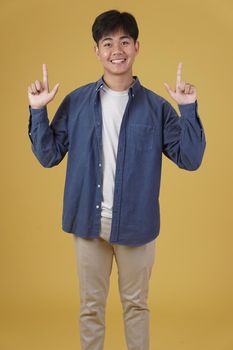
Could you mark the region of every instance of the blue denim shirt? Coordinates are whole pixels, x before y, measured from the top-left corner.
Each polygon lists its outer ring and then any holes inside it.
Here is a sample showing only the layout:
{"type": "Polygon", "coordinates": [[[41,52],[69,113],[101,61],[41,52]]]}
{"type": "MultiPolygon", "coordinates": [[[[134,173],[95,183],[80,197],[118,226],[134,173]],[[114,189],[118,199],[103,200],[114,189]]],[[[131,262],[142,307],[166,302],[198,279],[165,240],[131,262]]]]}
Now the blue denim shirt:
{"type": "MultiPolygon", "coordinates": [[[[135,246],[145,244],[155,239],[160,231],[160,215],[159,198],[162,160],[162,153],[166,156],[180,168],[191,171],[198,169],[202,161],[206,143],[205,133],[197,109],[197,100],[191,104],[178,105],[181,115],[179,117],[176,111],[168,101],[154,92],[142,86],[137,76],[133,77],[137,80],[129,89],[129,97],[120,128],[117,153],[110,243],[135,246]]],[[[102,127],[101,104],[99,92],[103,85],[103,75],[98,81],[87,84],[72,91],[64,97],[50,124],[46,106],[40,109],[33,109],[29,106],[30,113],[28,130],[32,151],[42,166],[48,168],[58,165],[63,159],[67,153],[67,163],[63,202],[62,227],[63,231],[87,238],[99,238],[101,219],[102,183],[102,127]]]]}

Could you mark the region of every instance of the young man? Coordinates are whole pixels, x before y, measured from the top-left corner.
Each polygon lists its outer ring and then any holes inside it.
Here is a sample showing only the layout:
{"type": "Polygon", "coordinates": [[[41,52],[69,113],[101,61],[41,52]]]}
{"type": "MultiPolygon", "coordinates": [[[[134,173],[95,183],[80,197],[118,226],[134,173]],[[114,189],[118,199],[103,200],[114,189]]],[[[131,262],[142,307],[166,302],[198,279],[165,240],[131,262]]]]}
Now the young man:
{"type": "Polygon", "coordinates": [[[160,225],[159,197],[162,153],[181,168],[191,171],[198,169],[201,164],[206,144],[204,129],[197,111],[197,94],[194,86],[181,80],[181,62],[178,66],[175,91],[165,82],[166,90],[177,103],[181,114],[180,118],[166,99],[142,86],[138,77],[133,75],[132,66],[139,51],[138,28],[135,18],[129,13],[113,10],[102,13],[96,18],[92,27],[92,34],[96,43],[94,50],[103,67],[103,75],[99,80],[80,87],[65,96],[50,124],[47,113],[47,105],[54,97],[58,89],[58,84],[49,92],[47,69],[43,64],[43,82],[37,80],[28,87],[30,117],[28,130],[33,153],[44,167],[51,167],[59,164],[68,151],[66,179],[64,193],[62,227],[65,232],[73,234],[76,251],[80,290],[80,330],[81,346],[83,350],[102,350],[104,346],[105,322],[105,310],[113,259],[114,255],[117,264],[119,289],[123,312],[126,342],[129,350],[149,350],[149,311],[147,302],[149,282],[155,255],[155,239],[159,235],[160,225]]]}

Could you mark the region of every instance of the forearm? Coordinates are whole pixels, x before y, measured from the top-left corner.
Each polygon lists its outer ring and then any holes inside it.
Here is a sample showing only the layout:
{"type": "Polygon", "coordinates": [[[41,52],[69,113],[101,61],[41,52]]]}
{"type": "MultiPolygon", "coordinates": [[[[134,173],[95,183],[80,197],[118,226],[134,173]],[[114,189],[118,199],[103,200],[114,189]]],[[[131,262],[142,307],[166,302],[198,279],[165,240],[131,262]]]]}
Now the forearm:
{"type": "Polygon", "coordinates": [[[64,157],[68,148],[67,134],[66,127],[66,122],[65,118],[61,118],[61,109],[58,110],[52,123],[50,125],[46,106],[42,108],[38,109],[34,109],[29,106],[29,111],[30,111],[28,132],[29,138],[30,136],[32,150],[36,157],[39,161],[44,167],[51,167],[57,165],[64,157]]]}
{"type": "Polygon", "coordinates": [[[164,154],[173,161],[181,168],[188,170],[197,170],[201,164],[206,146],[206,140],[203,125],[197,111],[197,100],[196,102],[182,105],[178,105],[181,115],[179,118],[173,107],[170,107],[167,112],[166,124],[164,132],[164,154]]]}

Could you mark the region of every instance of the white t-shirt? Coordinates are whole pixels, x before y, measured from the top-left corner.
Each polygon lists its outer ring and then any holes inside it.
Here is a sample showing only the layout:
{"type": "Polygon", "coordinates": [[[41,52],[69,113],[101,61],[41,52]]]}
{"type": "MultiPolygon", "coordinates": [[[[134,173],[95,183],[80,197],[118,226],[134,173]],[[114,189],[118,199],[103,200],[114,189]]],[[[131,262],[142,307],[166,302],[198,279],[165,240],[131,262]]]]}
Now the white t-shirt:
{"type": "Polygon", "coordinates": [[[113,197],[114,193],[115,174],[116,162],[118,143],[118,139],[122,120],[129,96],[128,95],[128,89],[123,91],[117,91],[110,89],[105,83],[100,91],[100,95],[102,111],[102,133],[103,155],[103,181],[101,210],[101,216],[112,218],[113,197]]]}

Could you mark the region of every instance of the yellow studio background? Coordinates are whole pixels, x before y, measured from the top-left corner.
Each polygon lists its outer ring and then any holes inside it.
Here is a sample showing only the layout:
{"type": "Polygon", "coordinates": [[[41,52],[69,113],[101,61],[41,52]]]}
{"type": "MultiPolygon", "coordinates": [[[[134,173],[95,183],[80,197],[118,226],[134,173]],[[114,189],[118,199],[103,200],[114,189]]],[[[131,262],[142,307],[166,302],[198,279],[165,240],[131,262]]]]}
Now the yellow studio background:
{"type": "MultiPolygon", "coordinates": [[[[1,1],[0,9],[1,67],[1,222],[0,267],[1,271],[0,294],[1,319],[0,332],[0,350],[80,350],[78,317],[79,309],[79,289],[72,235],[61,230],[62,203],[67,157],[56,167],[48,169],[42,167],[31,151],[31,144],[27,133],[29,115],[27,93],[27,86],[37,79],[42,79],[42,62],[47,64],[50,90],[58,81],[61,85],[55,98],[48,106],[50,122],[64,96],[77,87],[100,79],[102,68],[94,53],[91,26],[96,16],[102,12],[113,8],[130,12],[135,16],[139,26],[140,51],[134,66],[134,74],[138,76],[142,84],[166,98],[179,111],[175,101],[171,99],[164,86],[163,81],[174,87],[178,62],[183,62],[182,79],[192,83],[197,87],[199,113],[205,129],[207,144],[202,164],[198,171],[190,172],[180,169],[164,156],[160,196],[161,224],[160,234],[157,239],[156,259],[151,278],[149,296],[151,331],[150,345],[152,350],[182,349],[189,350],[233,350],[233,284],[232,175],[233,124],[232,105],[232,51],[233,3],[229,0],[197,0],[192,2],[183,0],[133,1],[55,1],[50,0],[30,1],[1,1]]],[[[105,350],[126,350],[121,306],[118,290],[116,264],[114,260],[106,312],[105,350]]]]}

